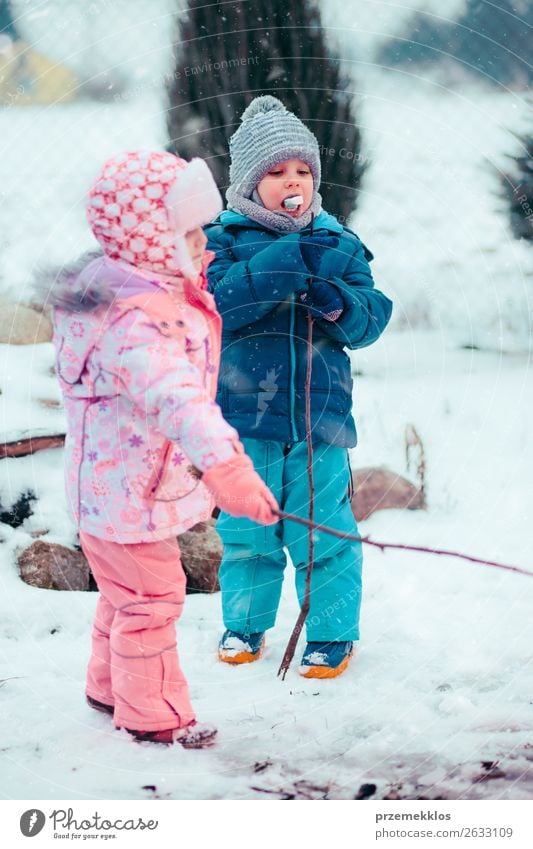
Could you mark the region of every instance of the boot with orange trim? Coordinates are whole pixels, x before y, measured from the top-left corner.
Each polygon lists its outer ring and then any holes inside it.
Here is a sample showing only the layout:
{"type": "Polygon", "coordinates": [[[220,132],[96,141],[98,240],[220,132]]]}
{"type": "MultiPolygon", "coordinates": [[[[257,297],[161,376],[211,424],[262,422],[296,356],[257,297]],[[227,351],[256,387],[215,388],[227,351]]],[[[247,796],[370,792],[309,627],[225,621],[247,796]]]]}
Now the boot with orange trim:
{"type": "Polygon", "coordinates": [[[353,641],[342,641],[340,642],[308,642],[301,661],[299,671],[302,677],[324,679],[337,677],[345,671],[354,652],[353,641]]]}
{"type": "Polygon", "coordinates": [[[227,663],[236,664],[241,664],[254,662],[260,658],[264,649],[265,639],[264,632],[253,633],[245,636],[229,629],[224,632],[219,644],[218,655],[220,660],[227,663]]]}

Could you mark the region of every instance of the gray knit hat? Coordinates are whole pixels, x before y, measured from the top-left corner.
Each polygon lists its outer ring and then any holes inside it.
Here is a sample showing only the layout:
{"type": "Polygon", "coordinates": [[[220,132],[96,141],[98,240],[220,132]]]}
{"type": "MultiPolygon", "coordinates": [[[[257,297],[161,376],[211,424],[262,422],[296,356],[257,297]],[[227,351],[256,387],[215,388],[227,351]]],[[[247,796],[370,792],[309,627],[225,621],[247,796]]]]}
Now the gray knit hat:
{"type": "Polygon", "coordinates": [[[314,191],[318,192],[321,176],[319,147],[317,139],[298,117],[288,110],[278,98],[268,95],[257,97],[250,103],[241,116],[241,124],[229,140],[231,161],[230,170],[230,186],[234,194],[250,199],[257,184],[272,167],[281,162],[291,158],[300,159],[308,164],[312,173],[314,184],[314,191]]]}

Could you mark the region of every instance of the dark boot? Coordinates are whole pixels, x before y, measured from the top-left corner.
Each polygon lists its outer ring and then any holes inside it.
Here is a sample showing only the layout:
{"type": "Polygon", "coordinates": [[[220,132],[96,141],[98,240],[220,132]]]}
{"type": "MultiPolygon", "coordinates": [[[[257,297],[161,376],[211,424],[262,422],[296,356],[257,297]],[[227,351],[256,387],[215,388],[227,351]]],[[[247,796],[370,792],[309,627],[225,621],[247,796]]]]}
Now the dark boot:
{"type": "Polygon", "coordinates": [[[103,703],[87,695],[86,698],[88,705],[98,711],[112,715],[114,712],[114,706],[103,703]]]}
{"type": "Polygon", "coordinates": [[[198,749],[210,747],[214,744],[217,733],[217,729],[210,725],[193,722],[184,728],[163,730],[159,731],[143,731],[126,729],[138,742],[152,742],[167,745],[171,745],[177,742],[185,748],[198,749]]]}

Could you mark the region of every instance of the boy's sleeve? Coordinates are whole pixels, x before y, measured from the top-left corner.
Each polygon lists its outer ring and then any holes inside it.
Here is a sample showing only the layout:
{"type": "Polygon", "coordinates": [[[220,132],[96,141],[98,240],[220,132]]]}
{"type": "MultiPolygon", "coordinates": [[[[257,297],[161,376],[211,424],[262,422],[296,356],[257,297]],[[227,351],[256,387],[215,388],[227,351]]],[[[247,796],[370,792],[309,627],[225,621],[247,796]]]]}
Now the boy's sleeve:
{"type": "Polygon", "coordinates": [[[309,273],[301,255],[298,233],[284,235],[260,251],[248,261],[237,261],[232,251],[233,239],[220,225],[205,228],[208,239],[207,248],[217,253],[207,270],[208,287],[214,297],[226,329],[233,330],[256,322],[271,311],[294,291],[305,286],[309,273]]]}
{"type": "Polygon", "coordinates": [[[190,362],[184,349],[176,339],[162,335],[141,310],[131,310],[116,322],[113,336],[120,339],[121,347],[117,351],[109,350],[100,352],[105,383],[111,382],[119,392],[127,395],[133,403],[168,439],[179,442],[195,466],[202,472],[244,450],[237,432],[223,417],[220,408],[210,396],[195,365],[190,362]]]}
{"type": "Polygon", "coordinates": [[[324,279],[339,290],[345,304],[343,312],[337,321],[331,322],[324,319],[317,319],[322,331],[349,349],[361,348],[369,345],[378,339],[388,323],[392,313],[392,302],[380,291],[375,288],[368,258],[373,258],[371,253],[358,238],[357,245],[342,277],[328,275],[324,279]]]}

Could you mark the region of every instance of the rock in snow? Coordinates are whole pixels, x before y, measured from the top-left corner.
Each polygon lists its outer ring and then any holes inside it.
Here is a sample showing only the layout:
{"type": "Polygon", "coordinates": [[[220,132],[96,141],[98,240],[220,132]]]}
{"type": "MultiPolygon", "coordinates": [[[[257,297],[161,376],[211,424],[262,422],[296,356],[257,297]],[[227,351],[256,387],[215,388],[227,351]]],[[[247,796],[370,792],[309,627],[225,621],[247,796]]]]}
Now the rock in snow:
{"type": "Polygon", "coordinates": [[[59,544],[38,540],[25,549],[19,557],[18,562],[21,578],[30,586],[46,589],[87,591],[89,587],[90,571],[86,559],[81,551],[73,550],[59,544]]]}
{"type": "Polygon", "coordinates": [[[221,539],[215,529],[215,518],[205,522],[200,522],[178,537],[182,558],[182,564],[187,576],[187,589],[196,592],[204,592],[211,593],[216,592],[220,589],[218,579],[218,571],[221,560],[223,547],[221,539]]]}
{"type": "Polygon", "coordinates": [[[52,341],[52,326],[50,320],[47,316],[28,307],[14,302],[3,296],[0,296],[0,343],[8,343],[18,345],[43,343],[52,341]]]}
{"type": "Polygon", "coordinates": [[[423,492],[402,476],[385,468],[363,468],[354,471],[354,484],[355,492],[351,501],[352,510],[358,522],[366,519],[377,510],[392,508],[424,509],[423,492]]]}

